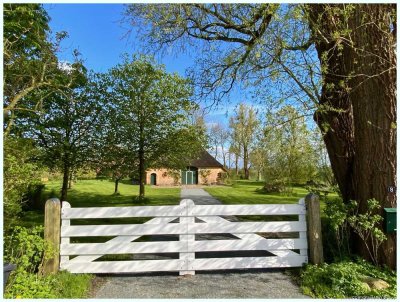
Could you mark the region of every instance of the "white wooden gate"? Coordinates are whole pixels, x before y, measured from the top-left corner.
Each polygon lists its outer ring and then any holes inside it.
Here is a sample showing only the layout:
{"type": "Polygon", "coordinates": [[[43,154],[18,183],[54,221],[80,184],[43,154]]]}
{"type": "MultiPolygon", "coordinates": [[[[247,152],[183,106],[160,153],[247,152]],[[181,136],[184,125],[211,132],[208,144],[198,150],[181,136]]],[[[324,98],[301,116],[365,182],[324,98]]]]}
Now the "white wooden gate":
{"type": "Polygon", "coordinates": [[[182,274],[193,274],[197,271],[209,270],[285,267],[297,267],[307,263],[306,209],[303,198],[296,204],[222,205],[194,205],[193,200],[183,199],[179,205],[173,206],[92,207],[88,208],[71,208],[68,202],[62,202],[61,227],[60,268],[75,273],[126,273],[160,271],[176,271],[182,274]],[[119,218],[129,217],[155,217],[142,224],[84,225],[71,225],[70,221],[74,219],[119,218]],[[156,253],[179,253],[179,259],[148,260],[98,261],[104,255],[131,254],[153,254],[156,253]],[[247,222],[230,221],[223,217],[233,215],[297,215],[299,220],[291,221],[247,222]],[[206,252],[220,252],[223,251],[267,251],[268,256],[259,257],[237,257],[201,258],[195,253],[206,252]],[[114,238],[103,243],[70,243],[70,237],[114,236],[114,238]],[[144,235],[179,235],[179,241],[162,241],[134,242],[144,235]],[[204,234],[220,234],[217,240],[204,240],[204,234]],[[286,234],[285,238],[271,238],[271,233],[286,234]],[[224,233],[234,235],[222,239],[224,233]],[[202,233],[203,240],[198,240],[202,233]],[[179,223],[174,222],[179,217],[179,223]]]}

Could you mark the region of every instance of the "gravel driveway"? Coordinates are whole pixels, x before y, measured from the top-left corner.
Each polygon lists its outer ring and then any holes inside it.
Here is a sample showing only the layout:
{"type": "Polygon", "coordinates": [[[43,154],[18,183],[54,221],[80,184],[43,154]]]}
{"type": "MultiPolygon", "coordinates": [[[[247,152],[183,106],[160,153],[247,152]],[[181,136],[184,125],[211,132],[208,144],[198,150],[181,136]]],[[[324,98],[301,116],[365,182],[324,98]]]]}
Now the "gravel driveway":
{"type": "MultiPolygon", "coordinates": [[[[299,288],[288,274],[283,269],[260,269],[258,270],[237,270],[206,272],[198,272],[193,276],[180,276],[176,273],[150,273],[122,275],[98,275],[97,280],[100,285],[92,294],[92,298],[211,298],[262,298],[266,299],[281,298],[310,298],[302,294],[299,288]]],[[[195,204],[220,204],[220,201],[210,195],[202,189],[196,188],[183,188],[181,191],[181,199],[185,198],[192,199],[195,204]]],[[[235,220],[235,217],[224,217],[230,220],[235,220]]],[[[209,239],[219,239],[217,238],[206,238],[209,239]]]]}
{"type": "Polygon", "coordinates": [[[191,199],[193,200],[195,204],[199,205],[220,204],[222,203],[207,192],[203,189],[199,188],[182,188],[181,191],[181,199],[191,199]]]}
{"type": "Polygon", "coordinates": [[[309,297],[302,294],[298,286],[294,284],[291,277],[281,270],[273,270],[268,270],[245,272],[203,273],[198,273],[194,276],[161,275],[124,276],[104,277],[106,282],[94,293],[93,298],[134,298],[138,299],[143,298],[207,298],[262,298],[266,299],[283,298],[287,299],[292,298],[300,298],[304,299],[309,297]]]}

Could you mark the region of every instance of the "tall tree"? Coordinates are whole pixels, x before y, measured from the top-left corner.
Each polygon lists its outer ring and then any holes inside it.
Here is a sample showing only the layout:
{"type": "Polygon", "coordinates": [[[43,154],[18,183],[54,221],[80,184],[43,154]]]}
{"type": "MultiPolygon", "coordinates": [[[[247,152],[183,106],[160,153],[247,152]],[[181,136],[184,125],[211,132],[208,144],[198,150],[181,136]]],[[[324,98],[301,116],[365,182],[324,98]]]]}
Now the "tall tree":
{"type": "MultiPolygon", "coordinates": [[[[324,134],[324,138],[338,184],[345,200],[355,199],[359,202],[361,212],[366,209],[366,200],[373,198],[380,200],[382,207],[396,207],[396,194],[388,194],[388,186],[396,186],[396,54],[395,50],[396,38],[396,5],[365,5],[319,5],[307,6],[308,18],[319,59],[325,71],[323,75],[324,82],[320,102],[322,106],[334,108],[336,110],[324,111],[320,110],[316,112],[315,119],[324,134]]],[[[380,262],[395,267],[395,251],[396,239],[394,235],[389,235],[387,240],[383,245],[380,262]]],[[[360,243],[356,248],[367,258],[367,252],[360,243]]]]}
{"type": "MultiPolygon", "coordinates": [[[[334,173],[344,201],[357,200],[361,211],[365,210],[368,199],[374,198],[380,201],[382,207],[396,207],[396,194],[388,193],[387,186],[396,186],[396,57],[395,47],[397,37],[396,28],[396,6],[392,4],[318,4],[297,5],[254,4],[189,4],[156,6],[128,5],[126,15],[133,24],[139,24],[148,42],[159,47],[175,45],[185,39],[196,39],[207,42],[204,46],[215,50],[216,56],[210,59],[205,58],[197,77],[204,90],[218,95],[215,88],[224,84],[220,95],[229,90],[236,80],[246,80],[257,74],[253,83],[259,85],[281,75],[287,80],[282,86],[297,87],[299,95],[292,94],[292,99],[299,100],[305,107],[316,111],[315,119],[322,132],[334,173]],[[314,49],[317,53],[317,61],[313,53],[314,49]]],[[[391,267],[395,267],[396,244],[394,235],[390,235],[383,245],[381,263],[385,263],[391,267]]]]}
{"type": "Polygon", "coordinates": [[[102,107],[99,101],[97,88],[93,82],[93,78],[86,76],[84,68],[80,65],[73,65],[63,71],[65,81],[69,81],[69,75],[74,68],[79,69],[82,75],[74,84],[71,88],[65,88],[56,92],[51,91],[51,101],[47,100],[49,94],[42,91],[34,97],[44,98],[43,107],[43,112],[39,113],[32,111],[24,117],[19,118],[16,128],[21,130],[23,136],[34,139],[43,152],[43,162],[50,168],[56,168],[63,172],[63,176],[61,194],[61,200],[67,200],[67,192],[70,175],[77,169],[95,157],[95,153],[98,148],[98,144],[96,144],[96,136],[100,126],[97,119],[102,109],[102,107]]]}
{"type": "Polygon", "coordinates": [[[3,52],[4,56],[3,67],[4,72],[3,83],[3,91],[4,95],[3,106],[4,124],[3,126],[5,138],[9,135],[19,112],[32,111],[40,111],[43,99],[38,99],[34,107],[28,104],[32,99],[32,95],[42,89],[46,89],[48,94],[50,86],[55,90],[62,86],[66,86],[71,85],[75,74],[70,74],[70,81],[60,83],[58,80],[61,72],[59,68],[59,63],[56,54],[60,41],[68,34],[64,32],[57,33],[54,42],[50,41],[49,17],[41,4],[24,4],[8,3],[3,5],[4,12],[3,41],[4,48],[3,52]]]}
{"type": "Polygon", "coordinates": [[[311,144],[311,132],[307,129],[304,117],[300,116],[297,110],[291,106],[285,106],[276,112],[267,114],[266,123],[264,131],[265,136],[264,139],[268,149],[268,156],[266,166],[266,181],[278,180],[292,185],[294,183],[303,183],[316,177],[317,161],[314,150],[311,144]]]}
{"type": "Polygon", "coordinates": [[[256,131],[257,126],[258,128],[259,122],[256,113],[253,107],[241,103],[235,111],[235,115],[231,117],[230,122],[230,127],[234,137],[237,141],[238,145],[242,148],[243,159],[244,175],[245,179],[249,179],[249,156],[251,149],[252,143],[254,142],[256,131]]]}
{"type": "Polygon", "coordinates": [[[214,124],[213,124],[209,130],[209,136],[211,141],[211,145],[212,145],[215,151],[215,158],[219,157],[218,156],[218,150],[220,150],[221,156],[223,162],[223,166],[226,167],[227,157],[228,150],[227,145],[229,137],[230,136],[228,131],[222,124],[218,123],[214,124]]]}
{"type": "Polygon", "coordinates": [[[127,56],[122,63],[111,69],[107,75],[108,90],[113,94],[106,96],[118,114],[120,134],[126,146],[135,152],[138,164],[139,180],[140,187],[139,198],[143,198],[145,193],[146,170],[150,167],[154,168],[161,166],[175,168],[180,164],[187,163],[194,153],[200,150],[201,141],[198,137],[200,130],[190,125],[189,112],[194,105],[189,99],[191,92],[190,83],[176,74],[168,74],[163,66],[156,64],[152,58],[144,56],[133,56],[131,61],[127,56]]]}

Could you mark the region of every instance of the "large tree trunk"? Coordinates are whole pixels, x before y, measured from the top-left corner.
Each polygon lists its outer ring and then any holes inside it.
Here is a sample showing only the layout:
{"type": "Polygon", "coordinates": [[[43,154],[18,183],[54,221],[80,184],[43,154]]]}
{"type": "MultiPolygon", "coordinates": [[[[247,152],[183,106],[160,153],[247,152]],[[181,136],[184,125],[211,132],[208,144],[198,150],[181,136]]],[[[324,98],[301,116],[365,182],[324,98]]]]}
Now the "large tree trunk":
{"type": "Polygon", "coordinates": [[[238,162],[239,158],[238,154],[235,153],[235,172],[237,177],[239,173],[238,166],[238,162]]]}
{"type": "Polygon", "coordinates": [[[119,181],[121,179],[117,178],[116,177],[115,182],[114,194],[117,194],[118,193],[118,189],[119,181]]]}
{"type": "Polygon", "coordinates": [[[247,146],[244,146],[243,149],[243,156],[244,172],[244,177],[247,181],[249,179],[249,175],[248,160],[249,156],[248,154],[248,150],[247,146]]]}
{"type": "Polygon", "coordinates": [[[70,169],[67,159],[64,163],[63,176],[63,180],[61,192],[61,201],[67,201],[67,196],[69,179],[70,172],[69,174],[70,169]]]}
{"type": "Polygon", "coordinates": [[[69,176],[68,189],[71,189],[72,188],[73,180],[73,172],[72,170],[69,174],[69,176]]]}
{"type": "MultiPolygon", "coordinates": [[[[382,205],[381,215],[384,207],[396,207],[396,194],[388,194],[387,186],[396,186],[396,71],[395,37],[390,33],[390,15],[391,5],[363,5],[356,5],[348,19],[344,19],[343,9],[350,9],[345,5],[309,5],[310,27],[316,39],[316,48],[322,66],[326,66],[326,71],[323,75],[323,86],[319,109],[316,113],[315,118],[324,135],[324,139],[331,162],[333,171],[338,182],[344,201],[357,200],[361,212],[366,210],[366,200],[374,198],[382,205]],[[342,30],[344,25],[352,30],[345,41],[333,36],[342,30]],[[340,8],[339,13],[332,8],[340,8]]],[[[388,235],[388,240],[382,245],[379,262],[392,268],[396,267],[396,242],[395,235],[388,235]]],[[[368,259],[368,254],[362,242],[356,242],[356,252],[368,259]]]]}
{"type": "Polygon", "coordinates": [[[139,150],[139,198],[141,199],[145,197],[145,184],[146,178],[145,165],[144,152],[141,148],[141,150],[139,150]]]}

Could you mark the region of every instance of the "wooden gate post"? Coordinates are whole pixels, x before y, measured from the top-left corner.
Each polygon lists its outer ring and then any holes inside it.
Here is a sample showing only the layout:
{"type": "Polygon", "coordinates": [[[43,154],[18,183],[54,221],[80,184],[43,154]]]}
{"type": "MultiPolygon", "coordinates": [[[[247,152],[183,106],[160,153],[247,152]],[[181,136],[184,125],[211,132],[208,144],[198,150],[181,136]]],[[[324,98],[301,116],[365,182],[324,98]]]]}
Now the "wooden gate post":
{"type": "Polygon", "coordinates": [[[307,230],[308,234],[309,254],[309,259],[312,264],[321,264],[324,262],[323,255],[322,232],[321,231],[320,205],[318,195],[310,193],[305,197],[307,212],[307,230]]]}
{"type": "Polygon", "coordinates": [[[60,258],[60,240],[61,230],[60,226],[61,218],[61,204],[58,198],[52,198],[47,200],[45,206],[45,214],[44,233],[44,237],[45,241],[51,245],[55,253],[51,255],[45,255],[45,261],[43,267],[43,273],[46,275],[50,274],[55,273],[59,270],[60,258]]]}

